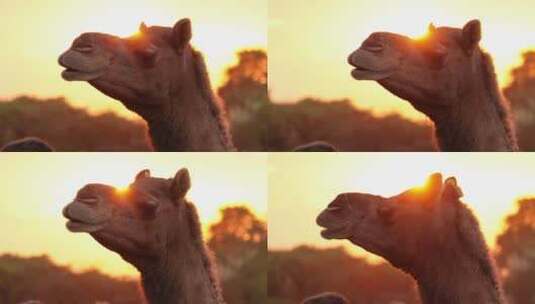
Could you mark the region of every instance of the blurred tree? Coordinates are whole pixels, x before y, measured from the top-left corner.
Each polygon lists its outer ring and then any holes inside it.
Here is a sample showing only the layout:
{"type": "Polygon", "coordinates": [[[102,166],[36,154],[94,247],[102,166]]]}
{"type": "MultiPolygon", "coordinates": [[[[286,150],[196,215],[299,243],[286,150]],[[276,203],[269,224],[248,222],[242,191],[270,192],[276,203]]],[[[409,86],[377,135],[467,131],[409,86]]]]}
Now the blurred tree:
{"type": "Polygon", "coordinates": [[[10,255],[1,255],[0,260],[0,303],[11,304],[19,303],[28,300],[39,300],[44,303],[65,304],[75,303],[86,304],[93,304],[100,301],[118,304],[143,304],[141,291],[138,287],[138,283],[134,280],[112,278],[97,271],[93,270],[80,273],[74,273],[67,267],[57,266],[46,256],[26,258],[10,255]]]}
{"type": "Polygon", "coordinates": [[[244,115],[251,112],[254,112],[269,102],[267,86],[267,54],[262,50],[246,50],[238,53],[238,63],[227,69],[226,74],[227,78],[226,83],[218,89],[219,96],[224,99],[227,107],[232,110],[232,115],[238,120],[244,120],[248,119],[237,114],[240,109],[244,115]]]}
{"type": "Polygon", "coordinates": [[[328,291],[340,293],[349,299],[352,304],[419,303],[417,291],[413,279],[396,269],[385,263],[371,264],[364,259],[349,255],[343,248],[323,249],[317,249],[306,246],[302,246],[289,251],[269,251],[268,286],[268,292],[270,296],[270,303],[277,304],[296,303],[309,296],[328,291]]]}
{"type": "Polygon", "coordinates": [[[264,303],[267,298],[266,286],[267,282],[267,234],[266,223],[260,220],[246,207],[240,206],[236,207],[228,207],[221,210],[221,220],[209,227],[210,237],[208,245],[214,253],[223,283],[223,290],[225,299],[229,303],[243,304],[250,303],[264,303]]]}
{"type": "Polygon", "coordinates": [[[246,50],[238,53],[238,60],[237,64],[228,68],[226,72],[227,80],[218,90],[218,95],[224,100],[230,121],[230,127],[234,142],[240,151],[260,151],[264,149],[263,139],[266,135],[266,121],[257,121],[257,113],[270,104],[267,87],[267,54],[262,50],[246,50]]]}
{"type": "Polygon", "coordinates": [[[253,255],[254,252],[262,249],[261,245],[266,243],[267,239],[266,224],[261,221],[246,207],[239,206],[237,207],[228,207],[221,210],[222,217],[220,221],[210,226],[210,233],[211,237],[207,245],[218,254],[218,260],[228,266],[236,267],[241,265],[248,257],[243,254],[253,255]]]}
{"type": "Polygon", "coordinates": [[[521,150],[528,151],[535,151],[535,138],[533,135],[535,131],[535,51],[529,51],[522,54],[523,60],[522,64],[512,70],[510,74],[511,78],[510,84],[503,89],[504,95],[510,100],[516,126],[518,139],[521,150]]]}
{"type": "Polygon", "coordinates": [[[308,98],[291,104],[275,104],[259,112],[257,121],[267,121],[266,134],[264,144],[272,151],[288,151],[299,145],[318,140],[329,142],[342,151],[434,151],[432,129],[429,125],[411,122],[397,115],[390,115],[383,117],[376,117],[370,111],[356,109],[349,100],[328,101],[308,98]]]}
{"type": "Polygon", "coordinates": [[[106,113],[98,115],[91,115],[86,110],[74,108],[68,104],[64,98],[44,99],[38,99],[26,96],[22,96],[10,101],[0,102],[0,147],[10,141],[29,136],[41,138],[51,145],[57,151],[150,151],[150,146],[146,134],[145,124],[141,121],[131,121],[120,117],[112,113],[106,113]]]}
{"type": "Polygon", "coordinates": [[[535,289],[533,288],[535,280],[535,198],[530,198],[519,200],[517,212],[507,217],[504,231],[497,237],[496,255],[497,263],[504,282],[504,289],[511,303],[523,304],[526,303],[535,303],[535,289]]]}

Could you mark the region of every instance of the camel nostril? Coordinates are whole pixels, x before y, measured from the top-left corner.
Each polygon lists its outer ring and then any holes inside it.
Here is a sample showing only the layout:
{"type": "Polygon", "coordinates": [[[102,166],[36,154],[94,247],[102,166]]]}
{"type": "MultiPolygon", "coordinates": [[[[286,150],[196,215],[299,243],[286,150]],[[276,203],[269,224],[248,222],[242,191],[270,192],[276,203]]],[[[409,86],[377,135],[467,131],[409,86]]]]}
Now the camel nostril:
{"type": "Polygon", "coordinates": [[[343,209],[343,208],[345,204],[345,198],[344,194],[339,194],[327,207],[327,209],[332,210],[338,210],[343,209]]]}
{"type": "Polygon", "coordinates": [[[380,39],[376,37],[370,37],[362,43],[361,48],[368,51],[373,52],[380,52],[384,49],[384,45],[380,39]]]}
{"type": "Polygon", "coordinates": [[[77,198],[76,201],[80,203],[82,203],[88,205],[96,205],[98,202],[99,201],[98,198],[90,197],[86,197],[88,198],[77,198]]]}
{"type": "Polygon", "coordinates": [[[377,53],[383,51],[384,48],[383,45],[379,44],[367,44],[362,46],[363,49],[368,51],[371,52],[377,53]]]}
{"type": "Polygon", "coordinates": [[[94,49],[94,47],[92,43],[86,39],[79,39],[74,42],[71,47],[72,50],[83,53],[89,53],[93,51],[94,49]]]}
{"type": "Polygon", "coordinates": [[[73,48],[72,49],[78,52],[83,53],[90,53],[95,49],[92,46],[88,45],[76,45],[78,46],[73,46],[73,48]]]}

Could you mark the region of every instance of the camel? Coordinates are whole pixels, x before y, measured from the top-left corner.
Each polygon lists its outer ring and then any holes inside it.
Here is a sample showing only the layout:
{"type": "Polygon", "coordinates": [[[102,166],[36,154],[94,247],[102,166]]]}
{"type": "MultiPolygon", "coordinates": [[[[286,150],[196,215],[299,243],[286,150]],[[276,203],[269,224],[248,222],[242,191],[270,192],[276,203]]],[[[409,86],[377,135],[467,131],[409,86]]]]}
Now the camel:
{"type": "Polygon", "coordinates": [[[514,129],[512,125],[508,103],[499,90],[491,56],[480,48],[479,43],[481,39],[481,25],[479,20],[471,20],[462,28],[440,27],[436,28],[431,24],[426,38],[414,39],[393,33],[383,32],[372,33],[348,58],[348,63],[354,67],[350,75],[357,80],[374,80],[394,95],[409,102],[413,107],[427,116],[434,122],[437,142],[442,151],[518,151],[514,129]]]}
{"type": "Polygon", "coordinates": [[[185,198],[191,184],[188,170],[183,168],[177,172],[174,178],[167,179],[151,177],[148,169],[138,173],[134,181],[125,192],[108,185],[100,184],[88,184],[78,191],[74,200],[63,209],[63,214],[68,220],[66,227],[70,232],[88,232],[96,241],[106,248],[117,253],[126,261],[133,265],[141,273],[141,283],[148,302],[152,304],[172,303],[189,304],[205,303],[210,304],[224,304],[210,254],[203,241],[199,219],[195,206],[185,198]]]}
{"type": "Polygon", "coordinates": [[[0,148],[0,152],[53,152],[54,150],[49,144],[42,140],[38,138],[31,137],[28,137],[12,141],[0,148]]]}
{"type": "Polygon", "coordinates": [[[121,102],[125,107],[141,116],[148,124],[149,132],[154,148],[158,151],[233,151],[234,149],[222,106],[215,96],[211,87],[203,56],[191,46],[190,41],[192,37],[191,23],[189,19],[181,19],[173,27],[149,26],[141,23],[138,34],[127,38],[123,38],[101,33],[84,33],[74,40],[70,48],[59,57],[58,63],[66,69],[61,73],[64,80],[71,81],[86,81],[102,93],[121,102]]]}
{"type": "Polygon", "coordinates": [[[324,239],[346,239],[372,253],[382,257],[398,268],[412,275],[418,283],[421,299],[424,304],[453,304],[468,303],[475,304],[504,303],[500,283],[477,220],[470,209],[459,200],[463,194],[454,177],[450,177],[443,182],[441,174],[437,173],[429,177],[425,187],[412,189],[388,198],[364,193],[345,193],[338,195],[316,219],[317,224],[325,229],[320,232],[324,239]]]}
{"type": "Polygon", "coordinates": [[[309,297],[304,300],[303,300],[302,304],[349,304],[349,301],[343,296],[337,293],[331,292],[326,292],[310,297],[309,297]]]}

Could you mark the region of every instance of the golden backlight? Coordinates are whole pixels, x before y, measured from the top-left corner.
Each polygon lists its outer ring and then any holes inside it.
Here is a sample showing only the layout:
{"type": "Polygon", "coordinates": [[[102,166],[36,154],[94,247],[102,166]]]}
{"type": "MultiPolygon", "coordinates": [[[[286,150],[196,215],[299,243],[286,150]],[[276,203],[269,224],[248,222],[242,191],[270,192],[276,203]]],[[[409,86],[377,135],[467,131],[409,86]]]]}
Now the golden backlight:
{"type": "Polygon", "coordinates": [[[414,38],[424,37],[431,22],[437,26],[461,27],[468,21],[476,18],[481,20],[483,33],[482,47],[493,56],[500,84],[504,87],[509,81],[508,73],[512,67],[520,63],[520,53],[535,47],[535,20],[532,16],[532,4],[528,1],[492,1],[492,5],[486,0],[465,1],[461,0],[442,1],[436,0],[412,0],[400,1],[394,0],[376,1],[354,0],[321,1],[295,0],[290,2],[283,0],[270,0],[269,54],[269,84],[272,97],[279,102],[290,102],[306,97],[317,97],[329,100],[345,98],[351,98],[358,106],[367,108],[378,114],[393,112],[400,113],[408,118],[419,119],[424,118],[406,102],[392,95],[373,81],[356,81],[350,75],[351,68],[347,62],[348,55],[357,48],[373,32],[384,31],[402,34],[414,38]]]}
{"type": "Polygon", "coordinates": [[[519,155],[490,153],[486,154],[452,154],[392,153],[380,154],[376,153],[338,154],[306,155],[284,154],[270,155],[269,222],[268,226],[269,234],[268,245],[270,249],[287,249],[306,244],[321,247],[343,246],[353,253],[369,255],[347,241],[322,239],[320,235],[321,228],[315,223],[315,218],[338,194],[346,192],[363,192],[389,197],[416,187],[426,192],[426,180],[429,175],[436,172],[441,172],[445,181],[447,177],[454,176],[464,195],[462,199],[475,213],[479,220],[486,239],[490,247],[494,246],[495,238],[503,229],[502,224],[505,217],[516,209],[515,203],[517,199],[535,195],[535,173],[532,169],[535,164],[535,155],[519,155]]]}
{"type": "Polygon", "coordinates": [[[150,169],[152,176],[170,178],[183,166],[189,169],[193,186],[186,197],[195,204],[199,212],[206,239],[208,226],[219,219],[219,210],[223,207],[231,205],[246,205],[259,217],[265,221],[267,210],[267,157],[261,154],[249,154],[236,157],[232,154],[214,153],[201,155],[188,153],[174,154],[141,154],[131,153],[103,154],[99,153],[81,154],[58,153],[46,155],[38,154],[4,154],[0,156],[0,191],[1,195],[0,202],[0,253],[12,253],[26,256],[45,254],[51,256],[54,261],[71,266],[76,270],[86,269],[92,267],[113,275],[134,275],[138,272],[122,260],[119,256],[101,246],[87,234],[75,234],[68,231],[65,227],[66,220],[61,213],[63,207],[73,200],[78,189],[89,183],[101,183],[118,187],[118,191],[128,191],[128,185],[133,182],[135,176],[141,169],[150,169]]]}
{"type": "Polygon", "coordinates": [[[69,47],[74,38],[85,32],[103,32],[125,37],[136,33],[142,20],[148,25],[173,26],[180,18],[189,17],[192,21],[193,33],[192,44],[204,54],[213,86],[216,87],[223,83],[225,69],[236,61],[236,52],[245,48],[267,48],[267,12],[265,0],[231,0],[227,1],[207,0],[186,1],[176,0],[112,0],[75,1],[63,0],[37,1],[8,1],[0,0],[0,11],[5,12],[0,20],[0,36],[4,42],[0,51],[0,64],[3,72],[0,78],[0,98],[8,98],[22,94],[35,95],[39,97],[65,96],[75,105],[89,108],[93,113],[111,109],[122,115],[133,117],[121,104],[103,95],[86,83],[77,82],[69,83],[63,80],[60,75],[62,69],[57,62],[59,55],[69,47]]]}

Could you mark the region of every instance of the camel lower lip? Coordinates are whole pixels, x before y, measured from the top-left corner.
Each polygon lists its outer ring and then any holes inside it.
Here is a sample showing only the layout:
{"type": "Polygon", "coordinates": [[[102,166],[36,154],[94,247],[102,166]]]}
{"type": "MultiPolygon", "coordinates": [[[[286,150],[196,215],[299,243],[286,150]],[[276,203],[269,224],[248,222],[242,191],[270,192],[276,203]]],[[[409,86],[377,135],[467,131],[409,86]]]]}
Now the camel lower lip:
{"type": "Polygon", "coordinates": [[[345,231],[345,227],[341,227],[337,228],[327,228],[323,229],[320,233],[323,238],[328,239],[342,238],[341,234],[345,231]]]}
{"type": "Polygon", "coordinates": [[[94,224],[86,223],[74,220],[70,220],[66,223],[66,227],[69,231],[74,232],[89,232],[87,233],[95,232],[103,228],[103,224],[94,224]]]}
{"type": "Polygon", "coordinates": [[[89,72],[81,71],[80,71],[69,68],[66,68],[61,74],[62,78],[67,81],[88,81],[93,80],[99,77],[104,73],[100,71],[89,72]]]}
{"type": "Polygon", "coordinates": [[[354,68],[351,72],[352,77],[358,80],[380,80],[388,77],[393,73],[390,71],[378,71],[370,70],[360,67],[354,68]]]}

